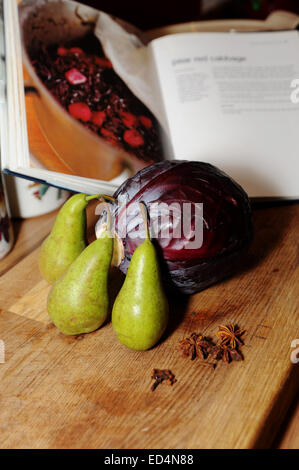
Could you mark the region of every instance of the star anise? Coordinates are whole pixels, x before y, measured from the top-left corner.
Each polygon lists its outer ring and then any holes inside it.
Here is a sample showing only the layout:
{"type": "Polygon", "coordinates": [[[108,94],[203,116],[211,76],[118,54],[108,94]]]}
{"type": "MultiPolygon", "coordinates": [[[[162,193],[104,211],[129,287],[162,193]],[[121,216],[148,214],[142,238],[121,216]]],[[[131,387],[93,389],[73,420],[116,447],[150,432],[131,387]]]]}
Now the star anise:
{"type": "Polygon", "coordinates": [[[151,378],[155,380],[151,388],[152,391],[154,391],[158,385],[165,381],[167,385],[173,385],[176,381],[175,376],[170,370],[166,369],[161,370],[159,369],[153,369],[151,378]]]}
{"type": "Polygon", "coordinates": [[[242,355],[236,348],[232,348],[231,346],[223,345],[215,345],[211,353],[211,358],[218,361],[218,360],[222,360],[224,362],[229,363],[233,361],[239,361],[243,360],[243,356],[242,355]]]}
{"type": "Polygon", "coordinates": [[[229,346],[234,349],[238,347],[239,345],[243,344],[241,337],[245,332],[245,330],[243,330],[239,329],[236,325],[230,324],[226,326],[220,324],[218,332],[216,333],[220,341],[220,344],[223,345],[229,346]]]}
{"type": "Polygon", "coordinates": [[[223,356],[223,347],[219,345],[215,345],[212,351],[211,352],[211,358],[218,361],[219,360],[221,360],[223,356]]]}
{"type": "Polygon", "coordinates": [[[207,338],[201,335],[196,333],[192,333],[189,337],[184,338],[179,342],[178,347],[182,352],[183,357],[190,357],[192,361],[197,357],[204,359],[206,359],[213,346],[212,342],[207,338]]]}
{"type": "Polygon", "coordinates": [[[243,356],[241,352],[237,349],[236,348],[226,347],[228,350],[229,355],[231,360],[234,361],[241,361],[243,360],[243,356]]]}

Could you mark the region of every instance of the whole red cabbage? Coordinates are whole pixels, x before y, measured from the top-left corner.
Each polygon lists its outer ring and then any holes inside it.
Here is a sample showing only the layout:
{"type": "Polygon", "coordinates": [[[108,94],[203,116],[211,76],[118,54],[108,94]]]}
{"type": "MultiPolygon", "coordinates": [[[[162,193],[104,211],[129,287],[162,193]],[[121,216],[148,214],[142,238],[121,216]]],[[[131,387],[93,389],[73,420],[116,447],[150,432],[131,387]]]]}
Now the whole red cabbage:
{"type": "MultiPolygon", "coordinates": [[[[193,294],[230,275],[240,265],[242,256],[252,238],[252,230],[250,202],[247,195],[241,187],[226,174],[210,164],[199,162],[173,160],[154,164],[143,169],[123,183],[113,196],[117,199],[124,198],[126,203],[114,206],[115,225],[116,233],[121,236],[124,248],[124,257],[119,267],[125,274],[135,248],[143,241],[143,236],[133,237],[143,222],[137,203],[143,201],[149,209],[154,202],[176,203],[182,206],[183,202],[203,203],[203,211],[201,215],[203,224],[203,241],[202,246],[196,249],[188,249],[189,240],[183,235],[179,238],[163,237],[160,230],[156,233],[157,238],[153,239],[161,256],[161,265],[164,278],[168,285],[173,286],[187,294],[193,294]],[[123,216],[126,210],[126,221],[123,216]]],[[[169,219],[170,235],[177,221],[175,216],[169,219]]],[[[149,221],[150,229],[154,227],[157,215],[152,215],[150,210],[151,217],[149,221]]],[[[195,212],[192,216],[192,227],[195,227],[195,212]]]]}

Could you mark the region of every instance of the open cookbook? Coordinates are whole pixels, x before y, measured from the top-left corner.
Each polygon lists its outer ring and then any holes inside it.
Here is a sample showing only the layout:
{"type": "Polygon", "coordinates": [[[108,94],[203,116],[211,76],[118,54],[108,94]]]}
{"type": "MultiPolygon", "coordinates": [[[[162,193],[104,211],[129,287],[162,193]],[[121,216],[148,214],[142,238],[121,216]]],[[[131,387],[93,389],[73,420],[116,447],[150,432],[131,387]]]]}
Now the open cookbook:
{"type": "Polygon", "coordinates": [[[125,179],[147,165],[166,159],[194,160],[212,163],[230,175],[254,198],[299,198],[299,105],[295,87],[299,88],[299,33],[295,30],[256,32],[185,32],[164,35],[153,39],[130,25],[105,13],[73,1],[43,0],[0,0],[1,19],[0,30],[1,54],[1,164],[4,172],[75,191],[112,194],[125,179]]]}

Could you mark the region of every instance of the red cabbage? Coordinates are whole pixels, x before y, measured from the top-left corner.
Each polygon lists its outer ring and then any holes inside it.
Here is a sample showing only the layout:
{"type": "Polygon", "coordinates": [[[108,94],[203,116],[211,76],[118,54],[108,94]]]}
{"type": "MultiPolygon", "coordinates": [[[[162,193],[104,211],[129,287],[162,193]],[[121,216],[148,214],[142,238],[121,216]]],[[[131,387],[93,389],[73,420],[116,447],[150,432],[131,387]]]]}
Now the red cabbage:
{"type": "MultiPolygon", "coordinates": [[[[195,249],[188,249],[189,239],[183,235],[179,238],[171,238],[177,220],[176,216],[169,218],[170,238],[162,237],[161,230],[153,240],[161,256],[161,265],[164,278],[168,285],[174,287],[187,294],[193,294],[232,274],[241,263],[242,256],[252,239],[251,211],[249,198],[242,188],[230,177],[211,164],[199,162],[173,160],[154,164],[143,169],[127,180],[121,185],[114,195],[116,199],[125,199],[125,203],[114,205],[115,228],[116,232],[122,239],[124,250],[124,257],[119,267],[125,274],[135,248],[144,240],[141,232],[135,239],[136,231],[142,227],[142,218],[137,203],[142,201],[146,204],[150,214],[149,226],[152,231],[158,216],[150,210],[153,203],[175,203],[181,208],[184,202],[195,203],[203,203],[203,213],[197,216],[202,218],[203,228],[203,245],[195,249]],[[126,210],[126,220],[123,218],[126,210]]],[[[196,213],[192,212],[191,229],[195,227],[196,222],[196,213]]]]}

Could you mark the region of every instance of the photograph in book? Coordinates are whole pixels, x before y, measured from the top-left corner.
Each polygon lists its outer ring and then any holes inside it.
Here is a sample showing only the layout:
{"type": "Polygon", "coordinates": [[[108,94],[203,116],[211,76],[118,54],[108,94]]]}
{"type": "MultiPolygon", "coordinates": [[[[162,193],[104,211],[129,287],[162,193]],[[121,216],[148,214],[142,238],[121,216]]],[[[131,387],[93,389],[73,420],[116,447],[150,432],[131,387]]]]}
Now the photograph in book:
{"type": "Polygon", "coordinates": [[[76,191],[113,193],[124,180],[146,166],[167,159],[179,159],[212,163],[230,175],[254,198],[298,198],[299,143],[297,137],[299,121],[299,105],[291,101],[292,83],[299,75],[299,33],[295,31],[274,31],[260,32],[199,32],[188,32],[188,25],[181,34],[150,35],[123,21],[79,2],[55,0],[2,0],[2,25],[5,33],[4,64],[6,83],[6,100],[2,107],[1,140],[3,170],[52,185],[76,191]]]}
{"type": "MultiPolygon", "coordinates": [[[[90,181],[80,182],[76,177],[104,181],[104,190],[111,186],[112,193],[124,177],[134,173],[145,166],[163,160],[165,156],[164,142],[168,139],[159,122],[150,110],[126,84],[116,72],[113,65],[105,53],[98,33],[100,12],[76,2],[50,2],[36,1],[4,2],[6,45],[6,58],[8,73],[14,75],[14,83],[7,81],[8,95],[9,141],[13,147],[16,140],[27,138],[27,147],[22,145],[14,164],[10,162],[9,168],[21,173],[24,162],[28,167],[27,176],[31,175],[73,189],[67,181],[78,181],[81,186],[90,181]],[[17,122],[14,117],[23,113],[23,120],[17,122]],[[24,89],[24,96],[17,96],[24,89]],[[49,179],[49,171],[54,173],[49,179]],[[18,58],[18,45],[21,52],[18,58]],[[17,85],[19,90],[13,89],[17,85]]],[[[129,24],[120,29],[121,34],[129,37],[127,30],[138,31],[129,24]]],[[[132,39],[144,46],[135,34],[132,39]]],[[[113,20],[116,28],[118,22],[113,20]]]]}

